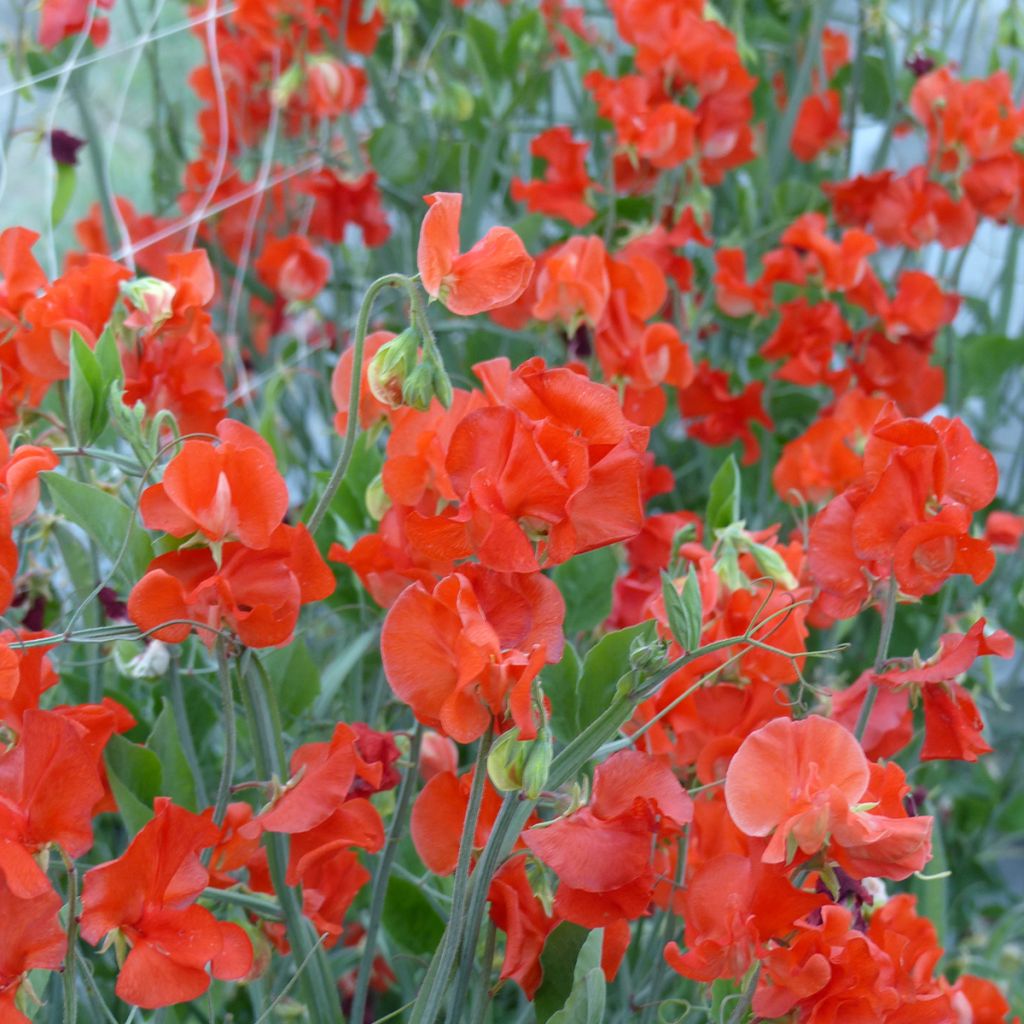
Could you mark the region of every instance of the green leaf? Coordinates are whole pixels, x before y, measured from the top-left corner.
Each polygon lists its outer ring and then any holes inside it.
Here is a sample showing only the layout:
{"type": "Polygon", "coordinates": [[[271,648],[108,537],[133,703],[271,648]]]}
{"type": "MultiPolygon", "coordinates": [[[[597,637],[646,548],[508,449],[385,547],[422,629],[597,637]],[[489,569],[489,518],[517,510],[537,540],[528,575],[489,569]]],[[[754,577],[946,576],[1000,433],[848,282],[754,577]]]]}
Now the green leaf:
{"type": "Polygon", "coordinates": [[[115,733],[107,743],[104,756],[113,794],[126,824],[131,832],[135,833],[152,818],[152,804],[155,797],[160,794],[163,783],[163,774],[160,760],[154,752],[115,733]]]}
{"type": "Polygon", "coordinates": [[[1024,365],[1024,338],[1011,338],[997,334],[987,334],[957,341],[957,354],[962,358],[967,390],[985,396],[993,395],[1009,373],[1015,368],[1024,365]]]}
{"type": "Polygon", "coordinates": [[[263,662],[275,684],[280,710],[288,720],[294,719],[311,705],[320,693],[320,675],[319,666],[310,653],[307,645],[301,638],[286,648],[272,650],[263,655],[263,662]]]}
{"type": "Polygon", "coordinates": [[[593,629],[606,619],[611,612],[614,581],[618,570],[618,559],[615,546],[607,546],[574,557],[554,569],[552,576],[566,602],[565,632],[569,634],[593,629]]]}
{"type": "Polygon", "coordinates": [[[630,649],[634,639],[646,632],[653,632],[653,622],[646,622],[605,635],[584,657],[581,680],[577,692],[577,720],[580,731],[585,729],[605,711],[616,695],[616,688],[620,678],[630,670],[630,649]]]}
{"type": "Polygon", "coordinates": [[[868,55],[862,57],[861,104],[866,113],[879,120],[886,121],[893,117],[893,94],[885,60],[881,56],[868,55]]]}
{"type": "Polygon", "coordinates": [[[735,457],[731,454],[716,474],[710,486],[706,515],[706,519],[709,532],[713,533],[739,520],[741,487],[739,470],[735,457]]]}
{"type": "Polygon", "coordinates": [[[392,939],[409,952],[418,956],[428,956],[436,950],[444,934],[445,926],[443,919],[420,889],[413,883],[401,877],[392,876],[389,881],[384,904],[382,920],[385,928],[392,939]]]}
{"type": "Polygon", "coordinates": [[[543,969],[543,980],[537,991],[534,1002],[537,1024],[543,1024],[563,1008],[573,989],[573,971],[581,949],[589,936],[587,929],[569,922],[562,922],[548,936],[541,957],[541,965],[543,969]]]}
{"type": "Polygon", "coordinates": [[[55,472],[46,472],[39,475],[45,481],[52,500],[58,512],[83,529],[111,560],[117,558],[125,542],[126,535],[132,531],[116,576],[125,587],[131,587],[145,572],[153,556],[151,541],[140,528],[133,528],[134,519],[131,509],[118,498],[98,488],[72,479],[55,472]]]}
{"type": "Polygon", "coordinates": [[[603,1024],[606,998],[606,982],[600,963],[603,940],[603,929],[597,929],[588,935],[578,954],[573,973],[573,985],[569,996],[563,1007],[549,1018],[549,1024],[603,1024]]]}
{"type": "Polygon", "coordinates": [[[106,418],[106,407],[103,400],[104,390],[103,372],[95,354],[78,333],[73,331],[71,335],[70,354],[70,373],[68,397],[70,434],[78,446],[88,445],[104,427],[106,418]]]}
{"type": "Polygon", "coordinates": [[[114,331],[109,325],[102,333],[93,351],[102,375],[102,392],[105,396],[109,391],[109,385],[116,382],[121,383],[124,378],[122,363],[114,331]]]}
{"type": "Polygon", "coordinates": [[[423,168],[423,153],[411,137],[410,129],[395,123],[385,123],[373,132],[368,141],[368,149],[373,166],[381,169],[382,175],[395,184],[409,184],[418,178],[423,168]]]}
{"type": "Polygon", "coordinates": [[[54,196],[51,208],[52,227],[55,227],[61,223],[74,194],[76,182],[76,169],[74,165],[57,163],[56,168],[56,179],[54,196]]]}
{"type": "Polygon", "coordinates": [[[572,644],[566,643],[562,659],[557,665],[545,667],[542,673],[542,687],[551,704],[551,714],[550,723],[553,734],[564,741],[570,740],[577,735],[580,730],[578,718],[578,690],[581,668],[578,656],[572,644]]]}
{"type": "Polygon", "coordinates": [[[163,795],[167,795],[177,804],[193,811],[198,810],[195,783],[191,770],[183,752],[179,732],[167,699],[162,701],[162,709],[156,720],[145,745],[158,757],[162,769],[163,795]]]}
{"type": "Polygon", "coordinates": [[[677,591],[673,579],[666,573],[662,571],[662,592],[673,636],[685,652],[695,650],[700,644],[703,610],[700,589],[694,566],[691,564],[681,593],[677,591]]]}

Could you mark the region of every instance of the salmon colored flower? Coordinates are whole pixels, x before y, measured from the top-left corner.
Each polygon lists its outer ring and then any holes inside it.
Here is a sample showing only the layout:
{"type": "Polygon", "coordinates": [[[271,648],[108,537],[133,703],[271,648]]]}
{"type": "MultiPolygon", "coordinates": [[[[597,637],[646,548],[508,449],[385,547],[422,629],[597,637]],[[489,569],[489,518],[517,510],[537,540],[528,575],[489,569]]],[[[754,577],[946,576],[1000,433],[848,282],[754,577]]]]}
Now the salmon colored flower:
{"type": "Polygon", "coordinates": [[[547,162],[547,166],[542,179],[525,182],[518,177],[511,181],[511,196],[515,202],[525,202],[530,211],[562,218],[578,229],[593,220],[595,211],[588,201],[588,193],[599,187],[591,180],[586,168],[586,157],[590,143],[573,141],[571,128],[564,126],[555,126],[537,135],[530,143],[530,154],[547,162]]]}
{"type": "Polygon", "coordinates": [[[595,768],[592,798],[588,805],[552,823],[525,831],[522,839],[531,852],[556,873],[560,883],[554,904],[557,915],[588,928],[602,927],[614,921],[634,919],[646,914],[655,890],[655,875],[652,865],[652,844],[678,836],[692,817],[692,802],[666,763],[639,751],[620,751],[595,768]]]}
{"type": "Polygon", "coordinates": [[[253,265],[262,280],[286,302],[309,302],[323,289],[330,277],[331,265],[327,257],[313,249],[308,239],[301,235],[294,234],[278,239],[272,239],[265,243],[261,254],[253,265]]]}
{"type": "Polygon", "coordinates": [[[218,446],[205,440],[188,440],[168,464],[161,482],[146,489],[139,504],[143,521],[149,529],[161,529],[177,537],[187,537],[196,532],[212,544],[236,540],[252,549],[266,548],[287,510],[288,494],[269,444],[254,430],[237,421],[226,419],[217,424],[218,446]]]}
{"type": "Polygon", "coordinates": [[[56,971],[61,969],[66,954],[67,940],[59,919],[62,901],[56,892],[47,890],[30,898],[22,898],[13,891],[0,872],[0,919],[5,923],[0,938],[0,1019],[7,1024],[29,1024],[30,1018],[21,1013],[16,1003],[19,988],[30,971],[41,970],[56,971]]]}
{"type": "Polygon", "coordinates": [[[540,960],[547,937],[557,924],[557,918],[549,914],[531,887],[523,859],[518,857],[505,863],[494,876],[488,892],[490,918],[499,929],[506,933],[505,953],[500,976],[502,980],[514,979],[531,1001],[544,976],[540,960]]]}
{"type": "Polygon", "coordinates": [[[706,360],[698,365],[692,384],[679,391],[679,406],[684,419],[689,420],[687,431],[693,437],[706,444],[715,446],[728,444],[735,440],[741,440],[743,452],[742,461],[745,466],[757,461],[760,451],[760,445],[752,429],[754,422],[772,430],[774,424],[763,406],[764,381],[752,381],[738,394],[730,394],[728,374],[722,370],[714,369],[706,360]]]}
{"type": "Polygon", "coordinates": [[[901,769],[891,761],[884,770],[869,764],[857,740],[842,725],[816,715],[799,721],[777,717],[747,737],[733,757],[726,776],[725,795],[729,813],[741,831],[750,836],[771,838],[762,858],[766,863],[789,862],[798,851],[808,856],[826,849],[854,878],[872,874],[899,880],[922,868],[930,856],[931,819],[885,815],[899,807],[898,789],[906,790],[901,769]],[[874,810],[860,810],[860,805],[878,803],[874,810]]]}
{"type": "MultiPolygon", "coordinates": [[[[137,627],[168,643],[182,643],[193,627],[187,623],[174,620],[194,620],[216,629],[231,627],[246,646],[261,647],[276,646],[287,642],[293,634],[301,605],[326,598],[332,593],[336,582],[304,526],[292,527],[282,524],[275,529],[266,548],[256,551],[237,543],[224,544],[219,566],[208,549],[182,549],[157,557],[129,595],[128,614],[137,627]]],[[[216,634],[202,629],[204,642],[212,646],[216,634]]]]}
{"type": "Polygon", "coordinates": [[[823,92],[810,94],[802,101],[793,129],[791,140],[792,151],[799,161],[810,162],[822,152],[843,142],[847,136],[841,125],[842,112],[840,94],[835,90],[830,89],[823,92]]]}
{"type": "Polygon", "coordinates": [[[31,899],[50,892],[50,883],[35,859],[53,844],[70,857],[79,857],[90,849],[93,842],[92,819],[104,794],[97,758],[83,739],[84,730],[60,714],[50,711],[26,710],[17,743],[0,755],[0,872],[13,894],[20,899],[31,899]]]}
{"type": "Polygon", "coordinates": [[[385,674],[396,695],[411,707],[418,720],[465,744],[481,736],[493,720],[513,720],[527,739],[534,735],[533,683],[542,666],[562,659],[564,602],[556,584],[541,574],[498,573],[467,564],[429,589],[419,582],[407,588],[392,606],[382,629],[381,648],[385,674]]]}
{"type": "Polygon", "coordinates": [[[149,1010],[199,998],[210,988],[210,974],[223,981],[241,978],[249,971],[253,958],[252,944],[239,925],[217,921],[209,911],[195,903],[209,882],[209,873],[200,860],[199,852],[218,843],[219,829],[212,823],[211,810],[197,816],[177,806],[161,796],[154,803],[154,816],[133,839],[122,856],[91,869],[83,876],[82,893],[81,936],[94,945],[111,932],[117,930],[130,948],[119,974],[114,992],[125,1001],[149,1010]]]}
{"type": "MultiPolygon", "coordinates": [[[[452,874],[456,869],[460,844],[465,825],[473,776],[472,770],[459,776],[453,771],[445,770],[431,776],[417,797],[410,819],[410,834],[418,855],[428,869],[435,874],[445,876],[452,874]]],[[[484,783],[482,802],[473,839],[473,849],[478,850],[485,846],[502,803],[501,797],[487,778],[484,783]]]]}
{"type": "Polygon", "coordinates": [[[494,227],[465,254],[459,253],[459,225],[462,202],[462,194],[438,192],[424,197],[430,208],[422,224],[417,254],[417,263],[421,281],[427,293],[457,315],[468,316],[513,303],[525,290],[532,274],[533,262],[518,235],[507,227],[494,227]]]}
{"type": "MultiPolygon", "coordinates": [[[[625,418],[615,391],[567,367],[548,369],[537,356],[513,371],[506,359],[494,359],[473,368],[484,383],[491,404],[466,414],[450,435],[443,469],[455,503],[434,514],[412,513],[404,525],[412,545],[421,555],[437,560],[465,558],[474,553],[483,565],[499,571],[528,573],[586,551],[632,537],[642,524],[641,488],[648,431],[625,418]]],[[[394,494],[385,471],[385,487],[394,494]]]]}
{"type": "Polygon", "coordinates": [[[538,272],[535,287],[537,296],[532,315],[543,321],[557,320],[573,331],[581,321],[596,327],[603,316],[610,294],[610,285],[607,252],[603,242],[597,235],[572,236],[565,243],[545,257],[538,272]]]}

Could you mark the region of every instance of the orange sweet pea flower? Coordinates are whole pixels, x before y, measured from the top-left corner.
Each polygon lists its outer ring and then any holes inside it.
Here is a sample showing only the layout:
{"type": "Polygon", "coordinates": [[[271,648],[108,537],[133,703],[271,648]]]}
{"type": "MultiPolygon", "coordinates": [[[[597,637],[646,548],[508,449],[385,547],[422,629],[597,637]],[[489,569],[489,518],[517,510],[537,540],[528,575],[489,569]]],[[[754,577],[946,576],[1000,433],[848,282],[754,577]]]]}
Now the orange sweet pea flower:
{"type": "Polygon", "coordinates": [[[254,264],[256,270],[263,281],[286,302],[309,302],[324,288],[331,274],[331,265],[327,257],[315,250],[304,236],[292,234],[283,238],[270,240],[264,246],[261,254],[254,264]]]}
{"type": "Polygon", "coordinates": [[[19,987],[30,971],[39,970],[57,971],[62,968],[67,946],[66,937],[58,917],[63,901],[56,891],[49,890],[30,898],[23,898],[15,893],[0,874],[0,918],[4,923],[3,932],[0,936],[0,1019],[7,1024],[30,1024],[30,1018],[21,1013],[16,1003],[19,987]]]}
{"type": "Polygon", "coordinates": [[[588,805],[555,822],[525,832],[522,839],[533,854],[554,871],[560,880],[555,902],[555,913],[584,927],[593,928],[642,916],[647,910],[655,891],[654,842],[677,838],[694,813],[692,802],[665,761],[637,751],[620,751],[595,768],[592,799],[588,805]]]}
{"type": "MultiPolygon", "coordinates": [[[[326,599],[333,591],[336,582],[304,526],[292,527],[282,524],[275,529],[266,548],[256,551],[237,543],[225,544],[219,566],[208,549],[182,549],[157,557],[129,595],[128,615],[139,628],[168,643],[184,642],[192,627],[182,622],[160,628],[162,624],[184,619],[199,621],[213,628],[231,627],[246,646],[265,647],[286,643],[293,634],[301,604],[326,599]]],[[[203,640],[211,647],[216,636],[208,630],[200,630],[203,640]]]]}
{"type": "Polygon", "coordinates": [[[903,772],[892,762],[884,770],[868,762],[856,738],[841,725],[816,715],[801,721],[777,717],[748,736],[733,757],[726,775],[725,796],[730,815],[741,831],[750,836],[771,838],[762,858],[767,863],[789,862],[798,851],[808,857],[824,849],[856,878],[872,875],[901,879],[922,868],[930,856],[931,818],[907,818],[898,801],[907,788],[902,785],[903,772]],[[878,804],[869,813],[858,809],[859,804],[878,804]]]}
{"type": "Polygon", "coordinates": [[[205,440],[188,440],[168,464],[161,482],[146,489],[139,504],[143,521],[149,529],[161,529],[177,537],[187,537],[196,532],[212,543],[236,540],[253,549],[267,548],[287,509],[288,493],[284,480],[277,471],[275,457],[269,444],[254,430],[237,421],[224,419],[217,426],[219,446],[205,440]]]}
{"type": "Polygon", "coordinates": [[[144,1008],[156,1008],[197,999],[207,991],[211,981],[207,967],[216,979],[233,980],[244,976],[252,966],[253,952],[249,939],[238,925],[217,921],[210,912],[194,903],[211,879],[199,856],[199,851],[217,844],[221,831],[212,823],[212,810],[198,816],[172,804],[166,797],[156,798],[153,817],[135,837],[121,857],[89,870],[83,878],[81,928],[82,938],[95,945],[111,931],[118,930],[130,946],[115,987],[116,994],[125,1001],[144,1008]]]}
{"type": "Polygon", "coordinates": [[[556,585],[542,574],[499,573],[468,564],[429,589],[420,582],[408,587],[392,605],[382,629],[381,648],[385,674],[396,695],[411,707],[418,720],[465,744],[479,737],[493,720],[513,719],[526,739],[535,735],[532,695],[533,682],[544,663],[559,662],[563,647],[564,602],[556,585]]]}
{"type": "Polygon", "coordinates": [[[522,295],[528,284],[533,270],[533,262],[518,235],[508,227],[494,227],[465,254],[459,253],[459,224],[462,202],[462,194],[438,192],[424,197],[430,208],[422,224],[417,253],[417,264],[422,284],[429,295],[457,315],[468,316],[511,304],[522,295]]]}

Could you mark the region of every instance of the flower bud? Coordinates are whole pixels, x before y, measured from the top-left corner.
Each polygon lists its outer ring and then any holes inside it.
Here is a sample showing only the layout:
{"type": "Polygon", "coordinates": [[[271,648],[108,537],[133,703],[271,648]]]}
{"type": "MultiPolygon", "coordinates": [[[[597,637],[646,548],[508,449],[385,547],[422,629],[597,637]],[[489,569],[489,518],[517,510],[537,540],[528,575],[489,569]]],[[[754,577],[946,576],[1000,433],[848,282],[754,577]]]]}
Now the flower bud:
{"type": "Polygon", "coordinates": [[[122,295],[134,309],[124,321],[126,327],[149,331],[155,330],[171,317],[173,310],[173,300],[177,290],[173,285],[154,277],[143,277],[127,282],[122,282],[120,289],[122,295]]]}
{"type": "Polygon", "coordinates": [[[277,78],[271,89],[271,101],[274,106],[281,108],[286,107],[292,97],[301,85],[303,75],[302,68],[297,64],[293,64],[277,78]]]}
{"type": "Polygon", "coordinates": [[[525,749],[528,745],[519,741],[519,729],[514,727],[501,735],[492,746],[487,756],[487,770],[491,781],[497,790],[504,792],[517,791],[522,785],[524,765],[528,751],[525,749]]]}
{"type": "Polygon", "coordinates": [[[432,366],[426,363],[421,363],[415,367],[406,379],[402,387],[402,403],[419,411],[427,411],[434,396],[434,382],[432,366]]]}
{"type": "Polygon", "coordinates": [[[383,487],[382,476],[379,472],[366,488],[364,501],[367,512],[375,521],[379,522],[391,506],[391,501],[383,487]]]}
{"type": "Polygon", "coordinates": [[[418,336],[412,328],[408,328],[380,348],[371,360],[367,372],[368,385],[372,394],[382,403],[396,409],[403,404],[403,391],[406,381],[416,367],[418,344],[418,336]]]}
{"type": "Polygon", "coordinates": [[[551,735],[547,728],[542,728],[539,732],[537,738],[528,744],[529,748],[522,773],[522,787],[525,797],[535,801],[546,786],[553,757],[553,745],[551,735]]]}
{"type": "Polygon", "coordinates": [[[775,550],[765,545],[753,542],[749,542],[746,546],[762,573],[786,589],[791,590],[798,586],[798,581],[789,569],[781,555],[775,550]]]}

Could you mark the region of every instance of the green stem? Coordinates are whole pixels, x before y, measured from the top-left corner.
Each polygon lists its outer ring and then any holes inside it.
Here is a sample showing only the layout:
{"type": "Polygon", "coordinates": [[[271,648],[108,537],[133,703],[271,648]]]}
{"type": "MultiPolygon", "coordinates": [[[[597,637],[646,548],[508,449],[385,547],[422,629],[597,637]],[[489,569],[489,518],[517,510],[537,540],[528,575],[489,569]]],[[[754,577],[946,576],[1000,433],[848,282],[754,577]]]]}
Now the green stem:
{"type": "Polygon", "coordinates": [[[78,110],[81,126],[87,142],[86,152],[91,164],[96,183],[105,235],[111,248],[115,248],[122,239],[113,203],[108,172],[104,160],[104,150],[101,137],[93,117],[89,103],[85,97],[80,82],[73,79],[69,83],[69,93],[78,110]]]}
{"type": "Polygon", "coordinates": [[[376,954],[377,936],[383,912],[384,903],[391,871],[407,822],[407,813],[416,785],[420,747],[422,739],[422,728],[418,723],[413,734],[409,754],[409,766],[401,782],[382,855],[373,880],[369,917],[367,924],[364,949],[358,972],[356,987],[350,1011],[350,1018],[357,1022],[363,1021],[374,959],[376,954]]]}
{"type": "Polygon", "coordinates": [[[410,279],[404,275],[395,273],[380,277],[371,284],[364,296],[358,312],[353,347],[353,359],[348,408],[348,420],[341,450],[326,486],[307,523],[308,531],[314,535],[321,524],[334,497],[344,478],[351,460],[359,428],[359,401],[361,388],[363,355],[366,335],[374,302],[379,293],[388,287],[405,288],[411,302],[415,302],[415,287],[410,279]]]}
{"type": "Polygon", "coordinates": [[[228,662],[225,642],[223,638],[218,638],[216,645],[216,656],[221,695],[225,747],[223,764],[214,806],[213,821],[218,827],[222,824],[227,808],[234,769],[236,750],[236,732],[235,713],[230,666],[228,662]]]}
{"type": "Polygon", "coordinates": [[[203,897],[208,899],[227,904],[240,907],[267,920],[282,921],[284,916],[280,906],[277,902],[261,895],[245,892],[235,889],[211,888],[204,889],[203,897]]]}
{"type": "Polygon", "coordinates": [[[76,1024],[78,1007],[76,981],[78,923],[77,913],[78,893],[77,874],[73,861],[62,851],[68,882],[67,949],[63,973],[63,988],[64,1024],[76,1024]]]}
{"type": "Polygon", "coordinates": [[[183,754],[193,776],[197,801],[200,807],[206,808],[209,804],[208,796],[187,713],[177,653],[171,655],[169,670],[170,677],[169,698],[179,740],[183,754]]]}
{"type": "Polygon", "coordinates": [[[793,130],[800,107],[809,90],[812,68],[820,48],[821,35],[832,5],[830,0],[820,0],[812,5],[813,11],[810,29],[806,40],[805,49],[792,85],[786,108],[771,145],[769,162],[772,181],[778,182],[789,157],[793,130]]]}
{"type": "Polygon", "coordinates": [[[484,734],[479,746],[460,843],[455,875],[450,919],[436,958],[437,966],[429,982],[424,984],[410,1017],[410,1024],[433,1024],[439,1012],[463,936],[470,866],[487,774],[487,757],[493,738],[493,725],[484,734]]]}
{"type": "MultiPolygon", "coordinates": [[[[297,963],[309,963],[311,969],[301,972],[301,983],[311,1016],[319,1024],[343,1024],[340,1002],[323,949],[317,950],[311,936],[311,930],[302,913],[301,897],[297,888],[286,884],[286,867],[288,856],[288,841],[284,834],[266,833],[268,865],[274,890],[277,895],[285,921],[289,943],[297,963]]],[[[243,695],[253,743],[257,771],[266,778],[281,777],[285,774],[284,753],[272,691],[261,664],[250,651],[249,662],[257,666],[258,672],[245,671],[241,673],[243,695]]]]}
{"type": "Polygon", "coordinates": [[[481,973],[481,983],[473,1001],[473,1008],[471,1019],[475,1024],[484,1024],[486,1014],[490,1001],[490,980],[495,953],[497,928],[493,920],[489,920],[485,944],[481,973]]]}
{"type": "MultiPolygon", "coordinates": [[[[898,588],[895,575],[891,575],[884,608],[879,641],[872,670],[876,674],[881,671],[886,661],[895,619],[896,599],[898,588]]],[[[877,696],[878,686],[872,678],[861,708],[855,728],[855,735],[858,740],[862,740],[877,696]]]]}

